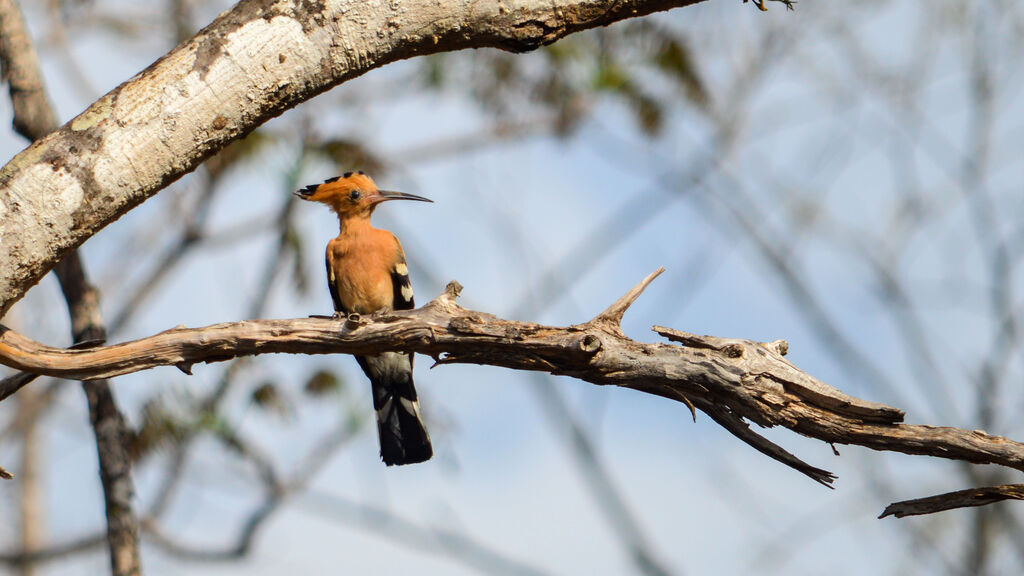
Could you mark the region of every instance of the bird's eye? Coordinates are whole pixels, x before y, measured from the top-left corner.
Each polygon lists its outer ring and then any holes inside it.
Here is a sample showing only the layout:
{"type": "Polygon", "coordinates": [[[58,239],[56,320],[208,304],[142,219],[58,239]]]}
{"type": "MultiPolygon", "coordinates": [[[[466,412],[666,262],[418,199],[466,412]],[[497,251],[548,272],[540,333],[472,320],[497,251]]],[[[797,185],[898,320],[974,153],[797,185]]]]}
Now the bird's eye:
{"type": "Polygon", "coordinates": [[[352,190],[350,194],[350,199],[353,201],[359,200],[361,196],[361,192],[358,190],[352,190]]]}

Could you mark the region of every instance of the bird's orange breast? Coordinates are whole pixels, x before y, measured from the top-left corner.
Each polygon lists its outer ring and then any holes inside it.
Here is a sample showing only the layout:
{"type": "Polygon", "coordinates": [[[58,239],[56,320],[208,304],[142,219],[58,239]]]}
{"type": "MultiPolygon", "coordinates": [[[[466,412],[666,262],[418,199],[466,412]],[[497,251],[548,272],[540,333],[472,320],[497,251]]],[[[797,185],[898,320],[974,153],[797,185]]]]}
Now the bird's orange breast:
{"type": "Polygon", "coordinates": [[[330,242],[327,248],[328,263],[332,270],[340,299],[345,310],[362,314],[368,314],[393,307],[394,290],[391,274],[396,262],[401,258],[400,249],[393,235],[383,230],[371,229],[358,234],[341,235],[330,242]]]}

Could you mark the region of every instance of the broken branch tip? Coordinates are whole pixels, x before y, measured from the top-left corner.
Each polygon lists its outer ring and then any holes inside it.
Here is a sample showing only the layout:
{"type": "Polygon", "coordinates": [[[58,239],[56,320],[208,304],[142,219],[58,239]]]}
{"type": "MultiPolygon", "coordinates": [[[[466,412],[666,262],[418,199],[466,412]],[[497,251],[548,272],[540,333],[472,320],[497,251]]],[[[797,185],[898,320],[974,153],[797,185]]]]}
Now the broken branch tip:
{"type": "Polygon", "coordinates": [[[612,324],[616,327],[620,327],[622,318],[625,312],[643,292],[652,281],[665,271],[664,267],[659,267],[621,297],[613,303],[593,320],[612,324]]]}
{"type": "Polygon", "coordinates": [[[452,300],[457,299],[464,287],[456,280],[451,280],[447,285],[444,292],[444,296],[452,300]]]}

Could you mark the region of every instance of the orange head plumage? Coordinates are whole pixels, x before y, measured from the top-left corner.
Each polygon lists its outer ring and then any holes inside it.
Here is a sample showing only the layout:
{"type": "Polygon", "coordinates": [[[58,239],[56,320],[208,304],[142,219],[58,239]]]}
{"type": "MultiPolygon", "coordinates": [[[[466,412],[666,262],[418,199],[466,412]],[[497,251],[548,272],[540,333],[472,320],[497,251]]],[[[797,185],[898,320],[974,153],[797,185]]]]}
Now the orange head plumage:
{"type": "Polygon", "coordinates": [[[425,197],[407,193],[379,190],[371,178],[361,171],[346,173],[342,176],[328,179],[322,184],[308,186],[295,192],[296,196],[305,200],[322,203],[328,206],[342,219],[357,217],[369,217],[377,205],[387,200],[411,200],[433,202],[425,197]]]}

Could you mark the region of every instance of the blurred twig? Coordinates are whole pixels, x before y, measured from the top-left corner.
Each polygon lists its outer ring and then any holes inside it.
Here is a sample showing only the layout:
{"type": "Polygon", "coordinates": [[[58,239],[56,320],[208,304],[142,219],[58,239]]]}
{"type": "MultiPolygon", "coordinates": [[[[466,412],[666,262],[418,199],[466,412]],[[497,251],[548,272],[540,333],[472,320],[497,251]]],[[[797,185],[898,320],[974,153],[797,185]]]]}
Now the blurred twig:
{"type": "Polygon", "coordinates": [[[348,423],[343,423],[317,440],[287,479],[282,478],[274,464],[251,443],[232,433],[226,437],[238,455],[253,464],[259,472],[264,495],[242,523],[237,537],[230,543],[217,547],[184,543],[181,539],[166,532],[152,519],[146,519],[143,526],[146,533],[162,551],[187,559],[209,561],[229,561],[245,555],[252,548],[256,534],[274,512],[288,501],[306,494],[297,500],[302,509],[325,518],[376,532],[404,546],[442,555],[484,574],[541,575],[543,571],[505,556],[464,534],[448,530],[423,528],[408,520],[382,509],[363,504],[355,504],[341,497],[306,489],[336,450],[353,437],[348,423]]]}
{"type": "MultiPolygon", "coordinates": [[[[274,250],[268,259],[260,282],[250,305],[250,316],[255,317],[262,315],[268,296],[284,262],[289,246],[289,237],[292,232],[290,217],[293,206],[293,196],[289,193],[283,195],[275,220],[274,228],[277,232],[277,240],[274,250]]],[[[149,509],[149,515],[154,518],[160,518],[168,507],[182,478],[187,458],[198,430],[191,430],[175,446],[167,470],[157,488],[155,497],[149,509]]],[[[242,358],[234,361],[224,371],[214,389],[197,404],[201,417],[216,414],[237,376],[250,359],[242,358]]],[[[298,179],[307,160],[306,140],[302,139],[304,143],[297,155],[294,165],[285,178],[284,189],[290,192],[298,187],[298,179]]]]}
{"type": "Polygon", "coordinates": [[[341,496],[311,489],[298,501],[301,508],[307,512],[329,520],[372,531],[389,540],[404,546],[416,549],[428,554],[448,556],[483,574],[517,576],[539,576],[548,572],[490,549],[484,544],[470,535],[442,528],[424,527],[382,508],[349,500],[341,496]]]}
{"type": "Polygon", "coordinates": [[[148,277],[129,290],[125,301],[114,315],[110,325],[111,334],[117,334],[164,279],[168,277],[196,244],[203,239],[203,225],[217,190],[216,181],[211,178],[204,178],[202,182],[202,189],[199,200],[193,210],[188,211],[187,220],[179,236],[165,252],[153,267],[148,277]]]}
{"type": "MultiPolygon", "coordinates": [[[[21,430],[22,448],[20,472],[17,481],[19,489],[20,541],[21,548],[27,555],[43,548],[46,528],[43,523],[46,516],[43,506],[44,500],[41,488],[42,479],[39,472],[39,467],[43,457],[42,450],[39,442],[40,434],[38,417],[39,411],[34,405],[40,403],[42,394],[34,391],[28,391],[17,398],[19,411],[23,410],[34,414],[22,422],[21,430]]],[[[22,576],[32,576],[37,573],[35,563],[25,562],[19,566],[22,576]]]]}
{"type": "Polygon", "coordinates": [[[610,527],[614,531],[628,551],[634,565],[639,572],[651,576],[672,574],[657,555],[653,546],[641,527],[636,515],[613,480],[609,471],[599,456],[597,447],[584,427],[572,413],[562,394],[546,375],[535,373],[530,378],[539,404],[550,421],[564,431],[574,461],[579,468],[585,484],[591,490],[595,503],[605,516],[610,527]]]}
{"type": "Polygon", "coordinates": [[[58,560],[97,548],[107,543],[107,536],[105,532],[76,539],[30,552],[19,551],[15,552],[0,552],[0,563],[19,566],[34,563],[58,560]]]}
{"type": "MultiPolygon", "coordinates": [[[[88,400],[90,419],[96,442],[100,474],[106,508],[108,550],[113,576],[137,576],[141,571],[138,544],[138,524],[132,506],[131,462],[126,449],[126,427],[107,380],[93,380],[81,383],[88,400]]],[[[13,0],[0,0],[0,55],[15,111],[14,125],[18,132],[29,140],[38,140],[58,128],[56,117],[47,98],[35,51],[19,8],[13,0]]],[[[106,337],[106,330],[99,310],[98,293],[87,279],[84,266],[77,251],[73,251],[54,267],[68,306],[73,342],[103,342],[106,337]]]]}

